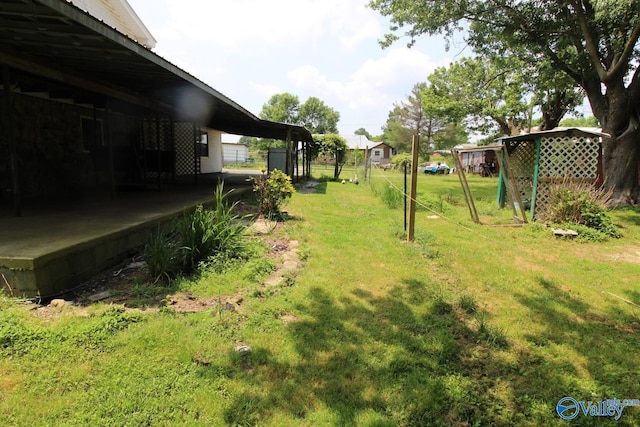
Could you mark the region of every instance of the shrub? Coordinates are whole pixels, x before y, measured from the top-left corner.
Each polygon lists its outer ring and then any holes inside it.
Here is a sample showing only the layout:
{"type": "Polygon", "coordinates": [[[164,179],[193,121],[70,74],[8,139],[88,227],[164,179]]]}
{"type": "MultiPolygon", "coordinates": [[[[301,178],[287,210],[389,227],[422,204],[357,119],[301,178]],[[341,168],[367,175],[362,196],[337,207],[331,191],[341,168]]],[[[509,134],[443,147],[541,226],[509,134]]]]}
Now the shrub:
{"type": "Polygon", "coordinates": [[[607,213],[606,205],[611,196],[611,191],[606,191],[602,188],[596,188],[591,183],[570,181],[566,179],[563,182],[551,188],[548,207],[542,213],[540,217],[547,221],[558,224],[577,224],[591,228],[611,237],[621,237],[620,233],[607,213]]]}
{"type": "Polygon", "coordinates": [[[292,195],[295,190],[291,182],[290,177],[278,169],[274,169],[267,177],[259,177],[253,179],[254,186],[253,188],[258,197],[259,202],[258,213],[266,218],[274,220],[283,220],[281,208],[292,195]]]}

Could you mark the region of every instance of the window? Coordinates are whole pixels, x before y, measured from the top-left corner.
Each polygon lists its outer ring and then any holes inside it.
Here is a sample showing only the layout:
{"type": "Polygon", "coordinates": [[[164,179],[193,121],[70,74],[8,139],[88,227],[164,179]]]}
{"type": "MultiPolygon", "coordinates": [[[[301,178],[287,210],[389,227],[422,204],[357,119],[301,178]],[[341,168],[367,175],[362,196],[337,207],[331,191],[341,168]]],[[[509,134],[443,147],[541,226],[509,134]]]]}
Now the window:
{"type": "Polygon", "coordinates": [[[209,157],[208,135],[207,133],[202,133],[199,140],[198,145],[198,152],[200,157],[209,157]]]}
{"type": "Polygon", "coordinates": [[[373,152],[373,156],[376,157],[381,157],[381,150],[374,150],[373,152]]]}
{"type": "Polygon", "coordinates": [[[91,147],[104,146],[103,127],[103,123],[101,119],[95,119],[91,117],[82,117],[81,119],[82,137],[84,150],[89,151],[91,147]]]}

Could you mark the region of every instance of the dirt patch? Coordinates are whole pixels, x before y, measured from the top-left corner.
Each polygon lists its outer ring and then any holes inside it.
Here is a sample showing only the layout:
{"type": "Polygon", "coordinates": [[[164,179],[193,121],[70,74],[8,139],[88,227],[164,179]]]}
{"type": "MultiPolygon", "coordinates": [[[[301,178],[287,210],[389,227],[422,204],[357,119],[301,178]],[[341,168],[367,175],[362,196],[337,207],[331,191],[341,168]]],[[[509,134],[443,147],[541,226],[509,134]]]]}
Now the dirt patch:
{"type": "MultiPolygon", "coordinates": [[[[228,311],[242,312],[245,295],[242,291],[232,295],[207,298],[200,298],[188,293],[177,293],[171,289],[171,284],[159,282],[156,285],[166,292],[157,292],[156,288],[152,294],[146,295],[152,287],[148,285],[154,281],[141,257],[136,257],[93,277],[82,284],[72,292],[43,304],[33,304],[30,308],[36,316],[44,320],[53,320],[65,316],[87,316],[87,307],[97,302],[121,304],[128,308],[140,307],[146,310],[154,310],[161,306],[175,312],[190,313],[208,310],[223,312],[228,311]]],[[[259,225],[260,231],[253,234],[268,244],[269,250],[265,255],[275,261],[275,267],[271,274],[261,285],[265,288],[284,284],[300,269],[300,260],[298,254],[298,242],[279,236],[277,232],[284,224],[270,222],[266,225],[259,225]]],[[[294,321],[295,317],[282,317],[284,322],[294,321]]]]}
{"type": "Polygon", "coordinates": [[[636,246],[628,246],[621,251],[616,253],[606,255],[607,258],[614,261],[619,261],[640,264],[640,247],[636,246]]]}

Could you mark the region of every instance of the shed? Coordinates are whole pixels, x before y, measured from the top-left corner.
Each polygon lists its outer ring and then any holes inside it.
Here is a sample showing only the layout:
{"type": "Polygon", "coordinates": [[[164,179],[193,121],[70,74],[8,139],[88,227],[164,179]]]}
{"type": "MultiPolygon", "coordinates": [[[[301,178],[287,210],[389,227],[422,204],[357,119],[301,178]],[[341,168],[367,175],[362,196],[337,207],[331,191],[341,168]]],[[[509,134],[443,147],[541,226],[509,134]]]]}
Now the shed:
{"type": "Polygon", "coordinates": [[[473,144],[466,144],[456,147],[456,153],[459,153],[461,167],[463,168],[466,173],[477,174],[487,177],[495,176],[499,171],[499,163],[496,157],[496,148],[501,148],[492,145],[480,146],[473,144]]]}
{"type": "Polygon", "coordinates": [[[241,143],[228,143],[222,142],[223,156],[223,163],[224,165],[244,163],[248,160],[248,145],[241,143]]]}
{"type": "Polygon", "coordinates": [[[555,185],[570,181],[577,182],[588,182],[597,185],[602,183],[602,139],[609,136],[598,129],[588,128],[556,128],[552,130],[502,138],[501,142],[504,148],[501,153],[505,166],[500,172],[500,184],[498,190],[498,201],[503,206],[505,201],[506,187],[512,183],[517,191],[512,194],[520,194],[521,200],[513,201],[516,205],[520,204],[529,210],[529,215],[533,220],[548,205],[550,198],[550,190],[555,185]]]}
{"type": "Polygon", "coordinates": [[[367,155],[367,157],[369,160],[369,166],[382,166],[391,165],[392,155],[393,148],[386,143],[382,142],[369,148],[367,155]]]}

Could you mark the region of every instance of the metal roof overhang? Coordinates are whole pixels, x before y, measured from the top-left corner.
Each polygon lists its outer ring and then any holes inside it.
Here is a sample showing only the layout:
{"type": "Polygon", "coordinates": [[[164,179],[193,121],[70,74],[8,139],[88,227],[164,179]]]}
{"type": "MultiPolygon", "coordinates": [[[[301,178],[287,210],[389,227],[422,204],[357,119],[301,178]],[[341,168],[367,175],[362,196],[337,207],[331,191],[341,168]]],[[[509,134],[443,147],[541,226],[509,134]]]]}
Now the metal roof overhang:
{"type": "Polygon", "coordinates": [[[559,127],[551,130],[535,132],[514,136],[500,138],[500,141],[507,142],[515,142],[532,140],[539,137],[548,137],[546,138],[561,136],[573,137],[578,136],[608,138],[609,135],[592,129],[580,128],[567,128],[559,127]]]}
{"type": "Polygon", "coordinates": [[[262,120],[211,87],[124,35],[64,0],[3,0],[0,4],[0,63],[19,71],[19,77],[12,81],[23,92],[47,92],[52,97],[69,98],[77,103],[103,106],[107,97],[123,105],[132,105],[138,108],[168,114],[177,120],[192,121],[204,126],[233,134],[293,141],[313,141],[310,132],[304,127],[262,120]]]}

